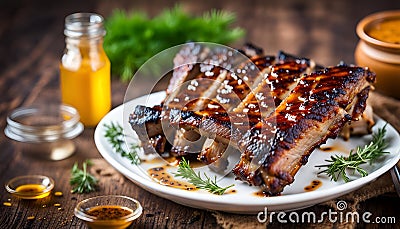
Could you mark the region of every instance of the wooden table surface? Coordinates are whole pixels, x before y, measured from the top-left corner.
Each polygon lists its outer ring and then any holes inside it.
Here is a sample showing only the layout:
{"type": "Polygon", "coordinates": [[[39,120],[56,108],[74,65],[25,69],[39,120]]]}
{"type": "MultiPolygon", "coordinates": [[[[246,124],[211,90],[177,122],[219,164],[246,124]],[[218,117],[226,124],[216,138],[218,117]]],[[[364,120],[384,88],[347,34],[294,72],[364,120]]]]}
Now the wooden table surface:
{"type": "MultiPolygon", "coordinates": [[[[82,195],[71,194],[69,182],[71,168],[75,161],[81,162],[89,158],[101,158],[93,141],[94,128],[87,128],[76,140],[78,148],[73,157],[57,162],[28,159],[18,152],[13,144],[3,133],[6,123],[6,117],[9,112],[17,107],[38,104],[56,103],[60,101],[58,62],[64,48],[63,21],[65,16],[74,12],[84,11],[97,12],[106,17],[116,8],[131,10],[143,10],[153,16],[165,7],[172,7],[175,3],[171,1],[135,1],[125,0],[103,1],[87,0],[83,1],[17,0],[1,0],[0,5],[0,154],[0,184],[4,185],[8,180],[18,175],[35,174],[50,175],[56,182],[55,190],[64,192],[63,197],[51,197],[35,201],[21,201],[8,194],[4,188],[0,188],[0,228],[85,228],[84,224],[73,215],[73,209],[78,201],[90,196],[106,194],[119,194],[128,195],[138,199],[143,205],[144,213],[133,225],[139,228],[214,228],[219,227],[211,212],[183,206],[151,194],[123,178],[105,177],[100,184],[100,190],[94,193],[82,195]],[[56,202],[61,204],[61,210],[53,206],[56,202]],[[5,206],[2,202],[11,202],[12,206],[5,206]],[[35,220],[28,220],[28,216],[35,216],[35,220]]],[[[195,14],[214,8],[232,11],[237,14],[237,24],[248,31],[245,40],[250,41],[264,48],[267,53],[273,54],[282,49],[288,52],[312,58],[324,65],[335,65],[340,61],[353,63],[353,53],[358,39],[355,33],[356,24],[363,17],[376,11],[400,8],[400,2],[389,0],[349,1],[345,0],[337,1],[328,0],[316,1],[297,0],[251,1],[220,1],[205,0],[201,1],[180,2],[184,9],[195,14]]],[[[360,207],[368,210],[374,209],[375,214],[398,215],[399,198],[392,196],[382,196],[365,201],[360,207]]],[[[112,82],[112,102],[114,107],[121,105],[127,85],[114,78],[112,82]]],[[[281,227],[275,221],[270,227],[281,227]]]]}

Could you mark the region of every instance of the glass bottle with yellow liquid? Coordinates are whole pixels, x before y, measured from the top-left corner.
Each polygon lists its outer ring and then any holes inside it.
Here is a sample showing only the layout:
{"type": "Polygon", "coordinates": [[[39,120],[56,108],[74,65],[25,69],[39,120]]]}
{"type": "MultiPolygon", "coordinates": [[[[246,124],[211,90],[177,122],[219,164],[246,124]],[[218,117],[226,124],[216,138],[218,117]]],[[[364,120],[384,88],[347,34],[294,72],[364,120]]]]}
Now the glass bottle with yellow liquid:
{"type": "Polygon", "coordinates": [[[60,64],[60,75],[62,102],[70,105],[76,108],[80,115],[82,123],[86,126],[95,126],[101,119],[111,108],[110,62],[103,48],[103,38],[106,32],[103,25],[104,20],[101,15],[90,13],[77,13],[69,15],[65,19],[65,30],[64,30],[66,46],[60,64]]]}

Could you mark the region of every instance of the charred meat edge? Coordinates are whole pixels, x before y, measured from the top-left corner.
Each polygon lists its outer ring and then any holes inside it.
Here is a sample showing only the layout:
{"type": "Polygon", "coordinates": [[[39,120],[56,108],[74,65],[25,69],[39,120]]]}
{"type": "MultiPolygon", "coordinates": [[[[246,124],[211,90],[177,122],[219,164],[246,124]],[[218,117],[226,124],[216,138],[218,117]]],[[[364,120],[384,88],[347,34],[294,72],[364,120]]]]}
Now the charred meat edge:
{"type": "Polygon", "coordinates": [[[259,123],[251,130],[246,135],[240,142],[240,146],[243,150],[241,160],[232,171],[237,178],[252,185],[260,186],[267,195],[276,195],[283,191],[284,187],[294,181],[294,177],[300,167],[306,163],[310,154],[316,147],[325,142],[328,138],[335,138],[346,123],[351,120],[356,120],[364,111],[371,83],[375,82],[375,74],[366,69],[352,66],[338,66],[329,68],[322,72],[314,73],[304,77],[289,97],[278,106],[273,115],[259,123]],[[263,159],[256,163],[250,162],[254,157],[263,159]]]}

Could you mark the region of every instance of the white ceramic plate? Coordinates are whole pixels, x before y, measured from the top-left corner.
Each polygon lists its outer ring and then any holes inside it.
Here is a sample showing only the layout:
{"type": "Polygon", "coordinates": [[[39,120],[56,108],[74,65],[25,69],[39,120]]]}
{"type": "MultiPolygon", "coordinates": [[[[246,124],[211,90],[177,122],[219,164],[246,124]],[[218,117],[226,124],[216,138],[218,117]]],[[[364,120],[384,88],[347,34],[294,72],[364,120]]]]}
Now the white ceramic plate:
{"type": "MultiPolygon", "coordinates": [[[[114,109],[103,118],[96,128],[94,136],[96,146],[103,157],[116,169],[140,187],[156,195],[184,205],[196,208],[217,210],[229,212],[252,214],[263,210],[267,207],[269,211],[300,209],[333,199],[357,189],[375,179],[393,167],[400,159],[399,149],[400,145],[400,137],[396,130],[388,124],[386,129],[389,145],[387,149],[390,153],[386,155],[372,165],[368,165],[364,167],[369,173],[367,177],[352,176],[352,182],[345,183],[342,181],[334,182],[324,175],[318,175],[319,170],[315,165],[327,164],[324,160],[335,154],[347,154],[352,149],[366,144],[371,140],[371,136],[352,138],[347,142],[339,138],[335,140],[329,140],[323,147],[331,146],[335,150],[328,152],[317,149],[312,153],[307,164],[298,171],[294,183],[286,187],[284,191],[280,196],[270,197],[262,197],[255,194],[260,190],[256,187],[251,187],[239,181],[235,181],[233,174],[223,177],[218,177],[218,185],[223,186],[235,184],[233,188],[235,192],[222,195],[222,196],[211,194],[203,190],[187,191],[162,185],[152,179],[147,173],[148,169],[160,165],[153,162],[145,162],[140,165],[132,165],[129,160],[114,152],[104,135],[105,131],[104,124],[117,123],[125,128],[126,134],[136,136],[135,132],[130,127],[124,110],[131,111],[139,104],[148,106],[159,104],[165,96],[164,92],[158,92],[132,100],[114,109]],[[315,190],[307,192],[303,189],[314,180],[322,181],[322,186],[315,190]]],[[[377,121],[372,131],[376,132],[378,128],[384,126],[386,122],[378,117],[374,117],[377,121]]],[[[214,177],[213,172],[206,167],[202,167],[202,172],[206,171],[209,176],[214,177]]],[[[171,174],[176,168],[172,167],[171,174]]]]}

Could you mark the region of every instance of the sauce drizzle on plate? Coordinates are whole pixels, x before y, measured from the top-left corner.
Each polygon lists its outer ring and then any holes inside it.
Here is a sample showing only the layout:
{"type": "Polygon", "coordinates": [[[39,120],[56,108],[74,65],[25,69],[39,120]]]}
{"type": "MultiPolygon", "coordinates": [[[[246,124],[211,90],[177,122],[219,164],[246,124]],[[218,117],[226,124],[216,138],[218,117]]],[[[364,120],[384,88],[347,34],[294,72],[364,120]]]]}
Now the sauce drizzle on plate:
{"type": "Polygon", "coordinates": [[[318,180],[313,180],[310,185],[307,186],[303,189],[308,192],[310,191],[314,191],[320,187],[322,186],[322,181],[318,180]]]}
{"type": "Polygon", "coordinates": [[[176,180],[171,174],[166,171],[166,167],[165,166],[161,166],[159,167],[155,167],[148,170],[148,174],[155,180],[160,184],[161,184],[163,185],[190,191],[195,190],[197,190],[195,186],[187,182],[176,180]]]}

